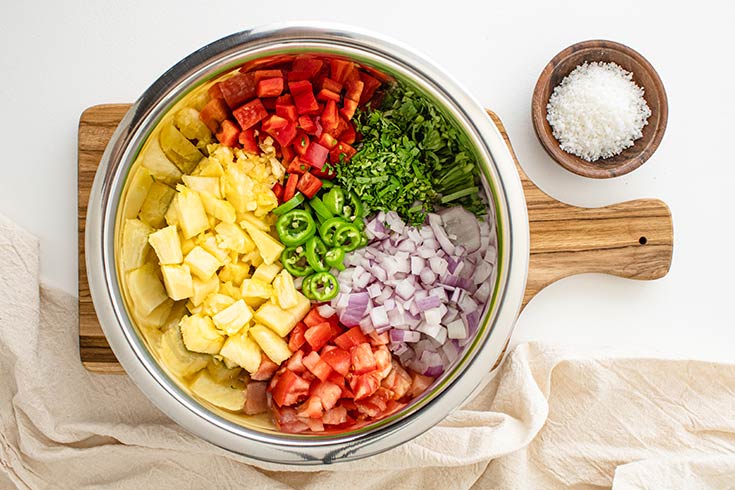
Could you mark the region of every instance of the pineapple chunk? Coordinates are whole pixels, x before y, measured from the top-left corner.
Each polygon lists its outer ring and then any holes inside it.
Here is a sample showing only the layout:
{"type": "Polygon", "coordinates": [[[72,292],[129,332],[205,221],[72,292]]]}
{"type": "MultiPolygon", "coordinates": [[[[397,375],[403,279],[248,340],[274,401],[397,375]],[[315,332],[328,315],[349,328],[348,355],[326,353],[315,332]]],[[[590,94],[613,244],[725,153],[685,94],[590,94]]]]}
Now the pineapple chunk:
{"type": "Polygon", "coordinates": [[[241,286],[243,280],[249,277],[250,266],[246,264],[238,262],[232,262],[234,263],[227,264],[222,268],[218,274],[220,280],[224,282],[230,282],[235,286],[241,286]]]}
{"type": "Polygon", "coordinates": [[[288,347],[288,344],[272,330],[262,325],[255,325],[248,331],[254,340],[255,340],[266,355],[275,363],[279,365],[290,357],[292,353],[288,347]]]}
{"type": "Polygon", "coordinates": [[[183,254],[183,255],[187,255],[189,252],[195,248],[197,244],[196,243],[193,239],[189,238],[190,239],[181,240],[181,234],[180,236],[181,249],[183,254]]]}
{"type": "Polygon", "coordinates": [[[213,354],[218,354],[224,343],[225,337],[215,327],[211,318],[197,314],[198,315],[187,316],[182,319],[180,325],[182,335],[184,343],[187,349],[194,352],[213,354]]]}
{"type": "Polygon", "coordinates": [[[135,315],[138,326],[150,329],[158,329],[165,323],[169,316],[175,303],[170,299],[165,300],[148,315],[141,315],[139,311],[135,311],[135,315]]]}
{"type": "Polygon", "coordinates": [[[161,269],[166,290],[170,298],[176,301],[188,298],[193,295],[193,283],[190,268],[186,265],[162,265],[161,269]]]}
{"type": "Polygon", "coordinates": [[[218,359],[219,355],[212,357],[206,368],[212,379],[219,383],[226,383],[237,379],[243,370],[240,367],[228,368],[225,364],[223,360],[218,359]]]}
{"type": "Polygon", "coordinates": [[[228,202],[224,200],[215,198],[213,195],[207,192],[200,191],[199,194],[206,212],[209,216],[225,222],[234,223],[236,220],[236,215],[235,208],[228,202]]]}
{"type": "Polygon", "coordinates": [[[166,223],[171,226],[179,226],[178,211],[178,207],[177,200],[174,195],[174,199],[171,202],[164,216],[166,223]]]}
{"type": "Polygon", "coordinates": [[[202,247],[206,251],[212,255],[222,264],[229,263],[231,259],[227,251],[219,246],[216,237],[210,233],[206,233],[197,238],[196,243],[202,247]]]}
{"type": "Polygon", "coordinates": [[[202,280],[197,277],[193,277],[193,293],[190,298],[193,307],[200,306],[209,295],[215,293],[219,290],[220,283],[218,277],[213,275],[209,280],[202,280]]]}
{"type": "Polygon", "coordinates": [[[238,411],[244,408],[246,400],[246,394],[245,385],[237,380],[231,380],[224,383],[218,383],[210,374],[207,370],[202,370],[197,375],[189,387],[195,395],[219,407],[232,411],[238,411]]]}
{"type": "Polygon", "coordinates": [[[235,252],[239,254],[249,253],[255,249],[255,245],[240,227],[233,223],[225,222],[220,222],[215,228],[217,242],[221,247],[235,252]]]}
{"type": "Polygon", "coordinates": [[[200,176],[184,175],[182,179],[185,185],[189,188],[195,191],[208,193],[220,200],[222,197],[220,190],[220,180],[216,177],[200,176]]]}
{"type": "Polygon", "coordinates": [[[183,173],[189,173],[196,167],[203,156],[199,150],[174,126],[173,122],[169,120],[163,123],[158,135],[158,141],[163,152],[169,160],[173,162],[183,173]]]}
{"type": "Polygon", "coordinates": [[[198,176],[221,177],[225,174],[221,163],[214,158],[208,158],[201,161],[198,166],[192,174],[198,176]]]}
{"type": "Polygon", "coordinates": [[[276,275],[280,272],[282,268],[280,263],[274,263],[272,264],[263,264],[257,267],[257,268],[252,276],[252,279],[262,281],[269,284],[275,279],[276,275]]]}
{"type": "Polygon", "coordinates": [[[206,251],[201,246],[196,246],[187,254],[183,262],[190,267],[192,273],[193,273],[203,280],[208,280],[213,276],[218,268],[222,265],[213,255],[206,251]]]}
{"type": "Polygon", "coordinates": [[[140,212],[140,219],[144,222],[155,228],[160,228],[164,226],[165,222],[165,215],[175,195],[175,191],[170,187],[159,182],[154,182],[151,186],[148,194],[142,205],[140,212]]]}
{"type": "Polygon", "coordinates": [[[163,365],[170,370],[176,375],[184,377],[191,375],[204,368],[208,363],[210,356],[191,352],[185,347],[179,327],[175,327],[165,331],[161,338],[160,345],[158,352],[163,365]]]}
{"type": "Polygon", "coordinates": [[[132,176],[125,201],[125,217],[132,219],[137,217],[144,202],[151,186],[154,180],[150,172],[145,167],[139,167],[132,176]]]}
{"type": "Polygon", "coordinates": [[[214,293],[207,297],[202,305],[202,310],[205,315],[213,316],[233,304],[236,300],[226,294],[214,293]]]}
{"type": "Polygon", "coordinates": [[[212,317],[212,319],[217,328],[223,331],[228,335],[233,335],[237,333],[247,325],[253,317],[253,313],[243,300],[238,300],[212,317]]]}
{"type": "Polygon", "coordinates": [[[260,218],[256,217],[253,213],[246,212],[237,216],[240,221],[240,226],[244,228],[246,223],[250,224],[259,229],[265,232],[270,232],[270,225],[264,221],[260,218]]]}
{"type": "Polygon", "coordinates": [[[220,293],[227,295],[236,300],[243,299],[241,294],[241,290],[230,282],[224,282],[226,283],[221,283],[220,288],[220,293]]]}
{"type": "Polygon", "coordinates": [[[178,330],[178,325],[185,314],[186,306],[184,302],[174,302],[170,312],[166,319],[160,327],[161,331],[164,332],[168,331],[170,329],[174,329],[178,330]]]}
{"type": "Polygon", "coordinates": [[[148,263],[139,268],[129,272],[127,276],[127,285],[135,310],[143,316],[148,316],[160,305],[168,299],[163,285],[157,274],[157,268],[153,263],[148,263]]]}
{"type": "Polygon", "coordinates": [[[240,366],[252,374],[257,371],[261,362],[261,350],[257,343],[250,338],[247,333],[242,333],[228,337],[219,354],[224,358],[226,365],[228,360],[236,365],[240,366]]]}
{"type": "Polygon", "coordinates": [[[175,264],[180,264],[183,260],[183,256],[180,239],[177,230],[176,226],[168,226],[157,231],[149,235],[148,241],[155,251],[160,264],[164,265],[175,264]]]}
{"type": "Polygon", "coordinates": [[[273,289],[271,285],[254,279],[246,279],[242,281],[241,292],[242,297],[246,303],[252,307],[257,307],[273,295],[273,289]]]}
{"type": "Polygon", "coordinates": [[[240,260],[241,262],[249,264],[254,267],[257,267],[263,263],[263,260],[258,250],[255,250],[247,254],[243,254],[240,260]]]}
{"type": "Polygon", "coordinates": [[[296,295],[298,302],[296,306],[288,309],[283,309],[271,301],[265,303],[257,310],[254,316],[256,322],[262,323],[270,328],[280,336],[285,337],[292,330],[294,326],[305,317],[311,306],[310,301],[302,294],[297,291],[296,295]]]}
{"type": "Polygon", "coordinates": [[[122,265],[125,272],[141,267],[145,263],[146,257],[150,249],[147,236],[155,230],[138,219],[126,219],[123,227],[122,242],[122,265]]]}
{"type": "Polygon", "coordinates": [[[195,306],[190,300],[186,302],[186,309],[192,314],[197,314],[202,313],[203,309],[202,305],[196,306],[195,306]]]}
{"type": "Polygon", "coordinates": [[[254,226],[247,221],[243,221],[242,223],[254,242],[265,264],[272,264],[279,258],[281,253],[285,247],[278,241],[268,234],[254,226]]]}
{"type": "Polygon", "coordinates": [[[255,211],[257,208],[257,201],[255,198],[255,186],[256,182],[247,175],[242,165],[235,163],[230,163],[225,170],[224,181],[225,197],[234,207],[238,213],[243,213],[249,211],[255,211]]]}
{"type": "Polygon", "coordinates": [[[166,156],[161,148],[157,138],[149,138],[149,144],[145,151],[142,161],[142,166],[150,171],[157,181],[170,185],[176,185],[181,179],[182,173],[166,156]]]}
{"type": "Polygon", "coordinates": [[[176,196],[179,225],[185,239],[190,238],[204,231],[209,228],[209,221],[198,193],[191,190],[182,185],[177,185],[178,195],[176,196]]]}
{"type": "Polygon", "coordinates": [[[299,302],[298,295],[297,297],[298,292],[295,287],[293,278],[289,272],[283,269],[273,281],[275,297],[279,306],[283,309],[288,309],[297,306],[299,302]]]}

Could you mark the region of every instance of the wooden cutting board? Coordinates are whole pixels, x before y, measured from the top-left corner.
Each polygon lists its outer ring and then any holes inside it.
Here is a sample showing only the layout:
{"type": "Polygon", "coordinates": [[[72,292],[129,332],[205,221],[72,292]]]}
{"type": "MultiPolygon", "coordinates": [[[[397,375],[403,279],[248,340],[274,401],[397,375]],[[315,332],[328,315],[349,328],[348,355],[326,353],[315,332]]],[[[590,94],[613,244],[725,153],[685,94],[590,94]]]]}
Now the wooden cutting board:
{"type": "MultiPolygon", "coordinates": [[[[567,205],[548,196],[530,181],[519,165],[504,127],[495,113],[487,112],[498,126],[513,154],[522,183],[528,208],[531,242],[529,274],[523,301],[523,307],[543,288],[558,280],[571,275],[593,272],[610,274],[630,279],[649,280],[664,277],[670,268],[673,248],[673,230],[670,210],[666,204],[657,199],[641,199],[599,208],[583,208],[567,205]]],[[[89,195],[95,173],[103,152],[116,127],[130,106],[126,104],[94,106],[84,111],[80,119],[78,149],[79,336],[80,358],[85,367],[92,371],[106,373],[124,373],[108,344],[96,317],[87,282],[84,248],[85,220],[89,195]]]]}

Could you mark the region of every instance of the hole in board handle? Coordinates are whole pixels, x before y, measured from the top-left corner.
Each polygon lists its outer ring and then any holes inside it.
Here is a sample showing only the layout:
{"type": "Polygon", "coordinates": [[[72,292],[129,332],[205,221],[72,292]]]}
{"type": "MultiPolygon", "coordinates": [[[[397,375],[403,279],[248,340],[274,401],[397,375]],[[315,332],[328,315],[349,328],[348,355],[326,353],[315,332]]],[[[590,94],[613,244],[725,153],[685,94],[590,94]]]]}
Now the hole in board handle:
{"type": "Polygon", "coordinates": [[[638,241],[640,245],[646,245],[647,243],[647,238],[645,236],[641,236],[638,241]]]}

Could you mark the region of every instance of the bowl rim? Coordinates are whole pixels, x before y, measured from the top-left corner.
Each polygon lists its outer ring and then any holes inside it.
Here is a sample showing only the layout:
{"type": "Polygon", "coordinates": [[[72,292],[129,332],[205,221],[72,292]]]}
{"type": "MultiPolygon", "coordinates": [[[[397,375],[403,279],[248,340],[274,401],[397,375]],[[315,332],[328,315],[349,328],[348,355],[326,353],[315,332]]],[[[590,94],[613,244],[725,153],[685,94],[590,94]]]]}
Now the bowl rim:
{"type": "Polygon", "coordinates": [[[91,294],[102,327],[115,354],[123,367],[148,398],[164,412],[189,431],[219,446],[251,458],[278,463],[315,464],[356,459],[384,451],[413,438],[436,424],[470,395],[501,354],[519,311],[528,268],[529,234],[525,202],[520,180],[511,154],[497,128],[474,99],[442,71],[401,44],[365,30],[337,24],[311,23],[289,23],[261,27],[236,33],[211,43],[180,61],[157,80],[127,112],[104,153],[90,195],[85,241],[88,252],[86,257],[91,294]],[[465,124],[471,124],[473,142],[487,156],[483,166],[501,192],[495,193],[498,227],[504,227],[505,249],[499,241],[499,259],[506,267],[495,292],[497,308],[483,338],[476,339],[472,344],[480,344],[460,375],[419,410],[368,433],[349,438],[323,436],[310,439],[266,434],[234,424],[224,423],[193,398],[180,395],[147,351],[124,307],[114,264],[115,223],[119,220],[119,202],[127,174],[147,133],[182,95],[175,87],[191,87],[198,78],[201,83],[213,76],[213,71],[234,60],[243,62],[243,53],[259,53],[254,47],[278,41],[284,45],[299,43],[311,49],[319,44],[338,43],[340,50],[363,50],[372,52],[371,56],[384,58],[430,78],[444,97],[461,108],[465,124]]]}
{"type": "MultiPolygon", "coordinates": [[[[601,39],[591,39],[573,44],[557,53],[546,65],[539,76],[532,95],[531,116],[534,130],[539,141],[546,152],[553,160],[566,169],[578,175],[590,178],[602,179],[619,177],[628,174],[643,165],[655,152],[664,136],[668,119],[668,99],[662,80],[653,66],[644,56],[630,47],[619,42],[601,39]],[[652,139],[634,155],[611,166],[594,168],[594,162],[587,162],[576,156],[562,150],[558,141],[551,135],[550,126],[546,118],[548,98],[543,95],[548,90],[550,95],[554,88],[550,86],[552,76],[559,66],[569,58],[582,52],[602,49],[614,51],[631,59],[643,68],[652,81],[655,88],[654,95],[659,100],[659,110],[656,116],[656,128],[652,139]]],[[[603,158],[597,162],[604,162],[603,158]]]]}

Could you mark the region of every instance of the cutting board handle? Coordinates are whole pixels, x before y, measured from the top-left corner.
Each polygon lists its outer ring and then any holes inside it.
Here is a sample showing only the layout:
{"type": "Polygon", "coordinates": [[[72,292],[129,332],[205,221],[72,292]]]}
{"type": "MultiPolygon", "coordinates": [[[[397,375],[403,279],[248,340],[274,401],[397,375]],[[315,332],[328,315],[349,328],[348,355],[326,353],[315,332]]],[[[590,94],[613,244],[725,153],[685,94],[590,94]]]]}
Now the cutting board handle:
{"type": "MultiPolygon", "coordinates": [[[[524,293],[523,307],[545,287],[563,278],[573,275],[587,273],[603,273],[631,279],[646,280],[658,279],[666,275],[671,265],[673,246],[673,226],[670,210],[665,203],[657,199],[640,199],[598,208],[584,208],[568,205],[552,198],[538,188],[526,175],[513,154],[523,186],[528,209],[531,242],[530,247],[530,262],[526,289],[524,293]]],[[[488,110],[490,116],[499,128],[512,154],[513,149],[506,131],[497,115],[488,110]]]]}

